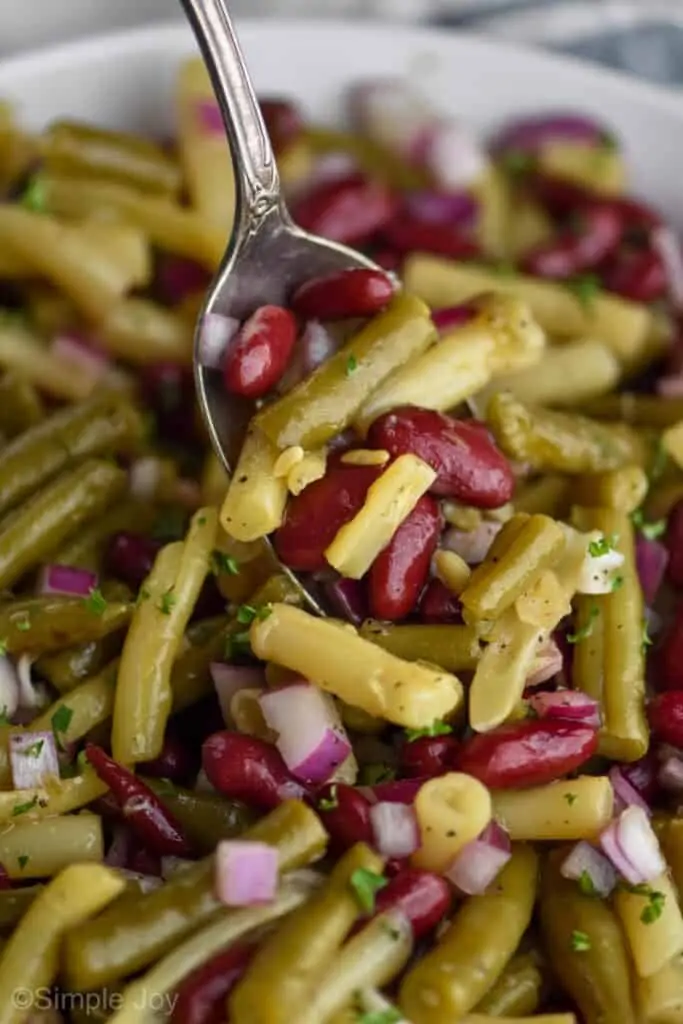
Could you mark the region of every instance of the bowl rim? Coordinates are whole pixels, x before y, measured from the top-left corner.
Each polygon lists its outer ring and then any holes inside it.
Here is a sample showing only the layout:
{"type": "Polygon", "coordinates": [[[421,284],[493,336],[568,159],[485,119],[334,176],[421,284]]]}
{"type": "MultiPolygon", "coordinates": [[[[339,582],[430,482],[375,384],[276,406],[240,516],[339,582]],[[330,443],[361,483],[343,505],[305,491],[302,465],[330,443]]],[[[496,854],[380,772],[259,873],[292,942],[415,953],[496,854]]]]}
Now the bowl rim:
{"type": "MultiPolygon", "coordinates": [[[[633,98],[636,102],[652,104],[683,123],[683,106],[679,93],[654,83],[571,56],[544,49],[536,45],[506,40],[467,29],[461,31],[445,30],[431,26],[392,24],[391,38],[398,36],[425,47],[463,46],[480,52],[482,60],[508,53],[517,58],[533,60],[542,74],[544,66],[549,72],[561,66],[567,73],[581,76],[586,82],[621,92],[626,100],[633,98]]],[[[60,44],[37,47],[0,59],[0,84],[41,75],[50,64],[52,71],[77,64],[97,52],[119,57],[129,53],[160,50],[170,43],[174,47],[182,37],[193,40],[189,24],[176,18],[131,28],[91,34],[60,44]]],[[[387,46],[387,23],[376,19],[292,18],[238,18],[236,24],[241,38],[266,32],[289,34],[322,33],[333,36],[339,45],[343,45],[342,36],[354,37],[378,35],[377,43],[387,46]]]]}

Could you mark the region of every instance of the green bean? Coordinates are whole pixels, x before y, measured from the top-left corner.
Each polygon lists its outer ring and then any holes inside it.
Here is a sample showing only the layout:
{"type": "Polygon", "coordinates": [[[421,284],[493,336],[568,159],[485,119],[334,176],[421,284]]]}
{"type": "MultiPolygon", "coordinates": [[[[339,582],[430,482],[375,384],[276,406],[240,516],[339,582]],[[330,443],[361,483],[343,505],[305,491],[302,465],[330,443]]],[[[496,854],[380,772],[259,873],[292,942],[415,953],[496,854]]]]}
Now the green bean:
{"type": "Polygon", "coordinates": [[[350,154],[358,165],[366,170],[371,177],[379,177],[399,189],[412,189],[430,186],[429,178],[423,169],[416,167],[400,158],[393,152],[388,151],[378,143],[364,136],[325,127],[316,126],[307,128],[304,136],[314,153],[319,154],[345,152],[350,154]]]}
{"type": "Polygon", "coordinates": [[[41,656],[36,663],[36,669],[59,693],[68,693],[81,683],[100,671],[120,653],[123,640],[121,633],[113,633],[99,640],[89,641],[83,644],[41,656]]]}
{"type": "Polygon", "coordinates": [[[112,734],[112,749],[114,758],[125,764],[154,759],[162,749],[165,729],[173,699],[171,672],[183,635],[208,572],[217,529],[217,511],[206,507],[195,514],[184,542],[169,544],[160,551],[141,591],[142,599],[138,603],[128,631],[122,652],[115,698],[112,734]]]}
{"type": "Polygon", "coordinates": [[[44,408],[38,393],[32,384],[17,373],[11,371],[0,377],[0,428],[7,437],[13,438],[36,426],[44,417],[44,408]]]}
{"type": "Polygon", "coordinates": [[[43,889],[43,885],[34,885],[0,891],[0,931],[5,931],[13,929],[27,911],[35,899],[43,889]]]}
{"type": "Polygon", "coordinates": [[[179,822],[193,847],[203,854],[210,854],[220,840],[240,836],[255,822],[255,816],[251,810],[244,805],[212,793],[198,792],[176,786],[166,780],[144,778],[145,783],[162,799],[164,804],[179,822]]]}
{"type": "Polygon", "coordinates": [[[138,414],[119,392],[107,392],[96,395],[88,401],[67,407],[42,421],[18,437],[0,453],[0,514],[20,503],[63,470],[86,458],[131,450],[141,436],[141,422],[138,414]]]}
{"type": "MultiPolygon", "coordinates": [[[[146,967],[167,953],[186,937],[226,911],[214,894],[214,864],[212,856],[175,875],[162,887],[134,900],[123,900],[67,937],[64,946],[64,971],[69,988],[81,991],[109,985],[146,967]]],[[[301,867],[320,856],[326,847],[327,836],[315,813],[299,801],[286,801],[245,833],[244,839],[266,842],[278,848],[281,873],[301,867]]]]}
{"type": "Polygon", "coordinates": [[[432,951],[426,954],[406,975],[401,985],[399,1002],[401,1009],[413,1024],[441,1024],[446,1020],[458,1020],[476,1005],[494,985],[515,952],[531,919],[536,893],[538,857],[530,847],[515,846],[512,858],[486,893],[466,899],[432,951]]]}
{"type": "Polygon", "coordinates": [[[582,505],[609,508],[629,515],[642,505],[649,488],[649,480],[644,470],[638,466],[625,466],[618,469],[597,474],[590,474],[576,478],[572,492],[572,497],[577,504],[582,505]]]}
{"type": "Polygon", "coordinates": [[[409,661],[424,661],[433,663],[451,672],[466,671],[474,669],[481,654],[481,649],[476,632],[471,626],[449,625],[396,625],[367,619],[360,628],[360,635],[400,658],[409,661]]]}
{"type": "MultiPolygon", "coordinates": [[[[622,582],[620,586],[588,611],[595,623],[602,617],[602,642],[601,661],[592,665],[592,674],[601,670],[602,687],[601,702],[603,725],[600,734],[599,752],[613,760],[634,761],[643,756],[648,748],[649,732],[645,715],[645,657],[643,647],[643,599],[635,559],[635,543],[633,527],[627,515],[615,510],[578,507],[573,512],[573,524],[582,531],[599,530],[612,539],[613,544],[625,559],[619,571],[622,582]]],[[[580,688],[587,684],[594,687],[585,676],[586,661],[581,660],[574,667],[575,685],[580,688]]]]}
{"type": "Polygon", "coordinates": [[[157,513],[153,504],[140,502],[133,500],[125,500],[116,504],[74,536],[69,538],[55,554],[55,563],[88,569],[95,571],[101,570],[104,553],[113,535],[121,531],[145,532],[152,527],[157,513]]]}
{"type": "Polygon", "coordinates": [[[55,720],[65,724],[59,731],[59,737],[62,743],[71,743],[83,738],[98,725],[109,720],[112,714],[119,661],[114,661],[98,674],[77,686],[68,693],[61,696],[42,713],[31,725],[32,730],[50,730],[55,720]]]}
{"type": "Polygon", "coordinates": [[[379,384],[395,369],[403,365],[409,358],[425,350],[434,340],[435,334],[427,308],[420,300],[404,295],[396,295],[388,309],[374,318],[343,346],[340,350],[283,397],[260,411],[252,422],[280,449],[299,444],[308,450],[321,447],[350,424],[362,404],[379,384]]]}
{"type": "Polygon", "coordinates": [[[540,1002],[543,979],[535,957],[531,954],[519,954],[510,961],[495,984],[477,1006],[475,1012],[488,1015],[492,1017],[521,1016],[533,1014],[538,1008],[540,1002]]]}
{"type": "Polygon", "coordinates": [[[81,644],[100,639],[124,628],[132,618],[133,606],[130,602],[115,601],[99,604],[96,598],[80,598],[57,595],[28,598],[0,605],[0,636],[8,652],[13,654],[37,651],[43,652],[61,650],[68,644],[81,644]]]}
{"type": "Polygon", "coordinates": [[[543,871],[540,905],[540,918],[545,947],[553,970],[563,987],[577,1005],[587,1024],[636,1024],[636,1016],[631,993],[629,958],[623,933],[617,917],[608,903],[601,899],[583,894],[576,882],[565,880],[559,873],[560,855],[549,860],[543,871]],[[577,935],[581,940],[581,948],[577,948],[577,935]]]}
{"type": "Polygon", "coordinates": [[[674,818],[667,821],[662,827],[659,837],[665,857],[670,869],[679,892],[683,892],[683,818],[674,818]]]}
{"type": "Polygon", "coordinates": [[[228,1002],[231,1024],[287,1024],[291,1019],[292,1007],[306,1008],[326,970],[338,960],[340,946],[360,914],[361,908],[353,889],[353,878],[358,871],[381,873],[384,861],[368,847],[359,843],[346,852],[333,869],[323,890],[295,912],[259,948],[246,974],[231,993],[228,1002]]]}
{"type": "Polygon", "coordinates": [[[514,495],[514,507],[516,512],[531,514],[541,513],[554,518],[564,518],[568,511],[569,504],[570,484],[569,479],[557,475],[545,474],[541,477],[528,481],[521,482],[514,495]]]}
{"type": "Polygon", "coordinates": [[[528,464],[536,471],[551,471],[570,474],[603,472],[631,464],[643,465],[648,459],[647,447],[637,433],[626,424],[603,424],[580,415],[552,411],[526,405],[509,393],[500,392],[492,397],[486,410],[486,419],[499,445],[509,457],[528,464]]]}
{"type": "Polygon", "coordinates": [[[547,516],[536,515],[529,517],[517,531],[517,516],[513,518],[500,533],[505,536],[509,530],[514,528],[517,532],[504,552],[498,557],[497,546],[473,572],[467,585],[461,596],[462,605],[471,615],[481,619],[496,619],[511,605],[543,570],[552,566],[561,554],[565,545],[564,533],[559,525],[547,516]]]}
{"type": "Polygon", "coordinates": [[[62,120],[52,123],[41,137],[41,146],[45,166],[51,171],[120,182],[152,193],[176,194],[181,185],[181,173],[176,161],[157,144],[139,137],[72,121],[62,120]]]}
{"type": "Polygon", "coordinates": [[[13,585],[24,573],[46,561],[68,536],[75,534],[83,524],[96,517],[124,491],[127,481],[125,472],[110,463],[93,459],[85,462],[44,486],[19,508],[5,516],[0,523],[0,588],[13,585]]]}
{"type": "Polygon", "coordinates": [[[664,400],[659,396],[625,392],[620,392],[595,399],[584,406],[584,412],[591,417],[617,422],[625,422],[634,426],[649,427],[660,430],[673,426],[683,419],[683,398],[668,398],[664,400]]]}
{"type": "Polygon", "coordinates": [[[20,880],[49,877],[57,874],[71,863],[90,861],[100,862],[104,856],[104,846],[101,820],[97,815],[84,813],[43,819],[35,822],[13,824],[0,831],[0,861],[10,878],[20,880]]]}

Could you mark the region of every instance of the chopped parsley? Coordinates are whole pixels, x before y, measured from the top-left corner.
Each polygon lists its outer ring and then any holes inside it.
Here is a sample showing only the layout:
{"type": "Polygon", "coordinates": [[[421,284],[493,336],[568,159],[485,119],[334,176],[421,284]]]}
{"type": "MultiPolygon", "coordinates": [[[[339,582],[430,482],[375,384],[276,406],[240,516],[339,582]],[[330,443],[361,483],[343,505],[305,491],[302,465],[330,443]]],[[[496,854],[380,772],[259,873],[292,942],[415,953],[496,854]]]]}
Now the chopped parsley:
{"type": "Polygon", "coordinates": [[[534,170],[536,162],[533,155],[523,150],[513,148],[506,151],[500,157],[500,163],[503,169],[510,174],[516,176],[526,174],[534,170]]]}
{"type": "Polygon", "coordinates": [[[358,868],[351,875],[350,883],[359,906],[364,911],[369,914],[374,913],[376,893],[386,886],[388,882],[385,876],[365,868],[358,868]]]}
{"type": "Polygon", "coordinates": [[[582,894],[586,896],[595,896],[597,893],[594,883],[588,871],[584,870],[579,877],[578,882],[578,886],[582,894]]]}
{"type": "Polygon", "coordinates": [[[611,538],[603,536],[601,539],[590,541],[588,548],[588,552],[591,557],[600,557],[609,554],[610,551],[614,550],[614,545],[611,538]]]}
{"type": "Polygon", "coordinates": [[[566,287],[572,292],[582,306],[587,310],[590,310],[601,291],[601,286],[599,278],[593,274],[584,274],[568,280],[564,282],[566,287]]]}
{"type": "Polygon", "coordinates": [[[85,750],[81,750],[78,754],[76,759],[76,763],[78,768],[81,772],[88,767],[90,763],[87,754],[85,750]]]}
{"type": "Polygon", "coordinates": [[[140,589],[136,599],[136,606],[139,606],[144,600],[148,600],[151,596],[149,589],[143,585],[140,589]]]}
{"type": "Polygon", "coordinates": [[[224,650],[224,657],[229,661],[236,657],[251,653],[249,631],[240,631],[226,638],[224,650]]]}
{"type": "Polygon", "coordinates": [[[33,177],[28,183],[20,199],[21,205],[25,208],[33,212],[40,213],[45,213],[47,209],[47,197],[44,184],[39,178],[33,177]]]}
{"type": "Polygon", "coordinates": [[[330,796],[326,798],[321,798],[318,802],[319,809],[323,811],[330,811],[336,809],[339,805],[336,785],[332,785],[330,792],[330,796]]]}
{"type": "Polygon", "coordinates": [[[83,599],[84,604],[89,611],[99,616],[103,615],[107,608],[107,601],[99,588],[93,588],[87,597],[83,599]]]}
{"type": "Polygon", "coordinates": [[[45,744],[45,740],[40,739],[31,744],[21,751],[22,756],[29,758],[39,758],[45,744]]]}
{"type": "Polygon", "coordinates": [[[177,602],[177,597],[173,592],[173,587],[169,587],[161,596],[157,606],[163,615],[169,615],[177,602]]]}
{"type": "Polygon", "coordinates": [[[571,936],[570,944],[573,952],[586,952],[591,950],[591,942],[589,936],[584,932],[576,930],[573,930],[571,936]]]}
{"type": "Polygon", "coordinates": [[[406,739],[411,742],[422,737],[433,737],[450,734],[452,730],[451,726],[440,720],[435,720],[431,725],[420,729],[406,729],[406,739]]]}
{"type": "Polygon", "coordinates": [[[646,651],[647,648],[653,644],[653,642],[649,635],[648,628],[648,622],[646,618],[643,618],[642,623],[642,629],[641,646],[643,651],[646,651]]]}
{"type": "Polygon", "coordinates": [[[647,540],[654,540],[663,535],[666,529],[666,519],[662,519],[649,522],[644,519],[643,511],[639,508],[634,511],[631,515],[631,519],[634,526],[647,540]]]}
{"type": "Polygon", "coordinates": [[[613,578],[611,587],[611,591],[614,592],[618,591],[624,584],[624,578],[622,575],[618,575],[613,578]]]}
{"type": "Polygon", "coordinates": [[[590,608],[588,621],[579,629],[575,632],[566,634],[567,643],[576,644],[589,637],[593,631],[595,621],[600,613],[599,609],[595,604],[590,608]]]}
{"type": "Polygon", "coordinates": [[[25,803],[15,805],[12,810],[12,816],[18,816],[26,813],[35,808],[38,804],[38,797],[36,794],[31,800],[25,803]]]}
{"type": "Polygon", "coordinates": [[[20,619],[16,621],[15,625],[17,629],[21,632],[25,632],[30,631],[31,627],[30,619],[28,614],[24,614],[20,619]]]}
{"type": "Polygon", "coordinates": [[[666,901],[666,895],[660,891],[654,890],[646,883],[638,885],[626,887],[627,891],[633,894],[645,897],[648,902],[641,912],[640,917],[641,922],[647,925],[650,925],[660,918],[663,912],[666,901]]]}
{"type": "Polygon", "coordinates": [[[347,377],[354,373],[357,369],[358,365],[357,358],[352,354],[347,358],[345,372],[347,377]]]}
{"type": "Polygon", "coordinates": [[[236,616],[237,622],[244,625],[250,625],[257,619],[262,620],[266,619],[270,615],[272,610],[268,605],[260,606],[259,607],[246,604],[238,606],[236,616]]]}
{"type": "Polygon", "coordinates": [[[51,721],[52,729],[58,744],[62,749],[63,745],[61,739],[61,735],[67,732],[73,716],[73,711],[67,704],[61,704],[51,717],[51,721]]]}
{"type": "Polygon", "coordinates": [[[357,1018],[358,1024],[397,1024],[404,1019],[400,1013],[394,1006],[389,1008],[377,1011],[366,1012],[362,1011],[357,1011],[357,1018]]]}
{"type": "Polygon", "coordinates": [[[7,652],[7,640],[0,640],[0,657],[6,656],[7,652]]]}
{"type": "Polygon", "coordinates": [[[223,573],[234,576],[238,575],[240,571],[239,564],[235,558],[226,554],[226,553],[218,550],[214,550],[211,557],[211,564],[212,572],[216,575],[223,573]]]}
{"type": "Polygon", "coordinates": [[[567,793],[563,795],[565,800],[571,807],[578,798],[578,795],[575,793],[567,793]]]}
{"type": "Polygon", "coordinates": [[[28,855],[19,855],[17,858],[18,863],[21,870],[25,868],[28,863],[30,859],[28,855]]]}

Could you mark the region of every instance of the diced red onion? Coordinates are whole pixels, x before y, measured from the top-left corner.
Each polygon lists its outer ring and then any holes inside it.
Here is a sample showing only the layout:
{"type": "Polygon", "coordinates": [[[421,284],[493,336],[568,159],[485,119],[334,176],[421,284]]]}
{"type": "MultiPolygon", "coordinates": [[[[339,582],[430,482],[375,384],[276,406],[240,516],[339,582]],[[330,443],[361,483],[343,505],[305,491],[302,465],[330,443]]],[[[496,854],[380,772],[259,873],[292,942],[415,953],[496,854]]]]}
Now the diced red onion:
{"type": "Polygon", "coordinates": [[[616,870],[631,886],[650,882],[664,872],[666,865],[655,834],[651,827],[647,814],[641,807],[633,805],[626,808],[600,835],[600,845],[616,870]]]}
{"type": "Polygon", "coordinates": [[[168,855],[161,858],[161,877],[166,880],[194,865],[195,861],[187,859],[168,855]]]}
{"type": "Polygon", "coordinates": [[[420,844],[419,830],[414,810],[410,805],[386,801],[382,801],[373,805],[370,810],[370,819],[373,832],[374,844],[380,854],[390,858],[401,858],[408,857],[418,849],[420,844]]]}
{"type": "Polygon", "coordinates": [[[198,123],[202,130],[208,135],[225,135],[225,127],[220,109],[216,101],[212,99],[202,99],[197,102],[195,107],[198,123]]]}
{"type": "Polygon", "coordinates": [[[659,379],[657,383],[657,392],[663,397],[668,399],[683,398],[683,375],[676,374],[674,375],[666,376],[659,379]]]}
{"type": "Polygon", "coordinates": [[[19,709],[32,710],[39,709],[46,706],[49,701],[49,696],[47,690],[43,685],[35,683],[32,678],[31,670],[35,657],[25,653],[19,657],[16,664],[16,673],[18,681],[19,695],[19,709]]]}
{"type": "Polygon", "coordinates": [[[335,611],[340,617],[356,626],[360,626],[368,613],[366,594],[362,581],[348,578],[341,578],[324,583],[325,592],[335,611]]]}
{"type": "Polygon", "coordinates": [[[662,543],[656,540],[650,540],[638,533],[636,541],[636,562],[638,574],[645,601],[648,605],[653,604],[663,579],[669,559],[668,551],[662,543]]]}
{"type": "Polygon", "coordinates": [[[541,718],[564,719],[576,721],[598,728],[601,724],[600,707],[597,701],[578,691],[568,690],[558,690],[552,692],[544,691],[530,696],[527,702],[541,718]]]}
{"type": "Polygon", "coordinates": [[[308,375],[333,354],[338,349],[338,343],[330,331],[319,321],[310,320],[306,324],[299,343],[301,348],[304,376],[308,375]]]}
{"type": "Polygon", "coordinates": [[[390,780],[385,782],[381,782],[369,787],[359,787],[372,803],[387,802],[411,805],[420,789],[428,779],[424,778],[412,778],[410,779],[390,780]]]}
{"type": "Polygon", "coordinates": [[[201,366],[211,369],[221,369],[226,349],[240,327],[239,320],[216,313],[206,313],[203,317],[200,330],[199,347],[199,361],[201,366]]]}
{"type": "Polygon", "coordinates": [[[172,305],[177,305],[190,295],[201,292],[205,292],[210,282],[210,276],[205,268],[193,260],[175,255],[165,254],[160,264],[157,275],[157,286],[164,300],[172,305]]]}
{"type": "Polygon", "coordinates": [[[653,247],[657,252],[664,266],[668,282],[669,296],[674,306],[679,310],[683,309],[683,251],[680,239],[670,227],[661,226],[652,230],[651,239],[653,247]]]}
{"type": "Polygon", "coordinates": [[[59,764],[54,734],[50,731],[27,732],[11,734],[9,741],[9,753],[14,789],[29,789],[43,786],[49,778],[59,778],[59,764]]]}
{"type": "Polygon", "coordinates": [[[358,83],[351,88],[348,97],[351,120],[360,132],[395,152],[412,159],[422,146],[425,132],[434,119],[434,111],[424,98],[417,93],[407,78],[383,78],[358,83]]]}
{"type": "Polygon", "coordinates": [[[464,191],[443,192],[432,190],[422,190],[408,193],[405,198],[404,203],[406,210],[415,218],[426,222],[445,223],[461,226],[472,225],[475,221],[480,208],[477,200],[471,193],[464,191]]]}
{"type": "Polygon", "coordinates": [[[474,184],[482,177],[487,165],[487,158],[484,150],[473,131],[461,122],[448,118],[434,120],[418,139],[412,153],[415,162],[427,168],[435,178],[439,186],[445,190],[457,190],[466,188],[474,184]]]}
{"type": "Polygon", "coordinates": [[[43,567],[38,578],[37,593],[44,595],[55,594],[86,598],[98,585],[98,578],[97,574],[86,569],[60,564],[51,564],[43,567]]]}
{"type": "Polygon", "coordinates": [[[142,501],[152,500],[157,492],[163,473],[163,466],[161,460],[154,456],[148,456],[135,460],[131,465],[129,471],[129,483],[132,496],[142,501]]]}
{"type": "Polygon", "coordinates": [[[351,745],[339,718],[334,701],[330,696],[308,682],[301,682],[266,692],[258,700],[267,725],[277,733],[276,745],[289,769],[296,778],[309,783],[322,784],[329,780],[351,752],[351,745]]]}
{"type": "Polygon", "coordinates": [[[563,654],[556,642],[552,638],[547,641],[536,655],[530,672],[525,681],[526,687],[538,686],[552,679],[562,671],[563,665],[563,654]]]}
{"type": "Polygon", "coordinates": [[[441,546],[446,549],[456,553],[470,565],[477,565],[483,561],[494,539],[502,527],[501,523],[490,521],[482,521],[476,529],[471,531],[464,531],[452,526],[445,533],[442,539],[441,546]]]}
{"type": "Polygon", "coordinates": [[[491,143],[491,148],[496,154],[505,151],[536,152],[544,146],[554,142],[572,142],[597,145],[602,144],[607,136],[606,130],[592,120],[582,115],[556,113],[517,119],[510,122],[498,132],[491,143]]]}
{"type": "Polygon", "coordinates": [[[230,708],[231,700],[237,692],[244,689],[265,689],[266,683],[264,670],[260,668],[213,662],[210,666],[210,672],[225,724],[229,726],[233,724],[230,708]]]}
{"type": "Polygon", "coordinates": [[[649,818],[652,812],[648,804],[638,791],[625,776],[619,766],[614,766],[610,769],[609,776],[610,780],[615,796],[615,807],[617,814],[627,807],[636,806],[643,810],[649,818]]]}
{"type": "Polygon", "coordinates": [[[93,380],[99,380],[106,375],[112,365],[106,353],[94,347],[78,336],[71,334],[59,334],[52,340],[51,350],[56,356],[65,361],[75,365],[92,376],[93,380]]]}
{"type": "Polygon", "coordinates": [[[447,307],[432,312],[432,320],[438,332],[443,334],[452,329],[463,325],[471,320],[474,316],[475,312],[471,305],[463,304],[447,307]]]}
{"type": "Polygon", "coordinates": [[[578,881],[587,876],[590,880],[594,893],[603,897],[609,896],[616,884],[616,873],[610,861],[595,847],[585,841],[580,841],[574,847],[561,866],[561,873],[565,878],[578,881]]]}
{"type": "Polygon", "coordinates": [[[511,858],[511,846],[508,834],[495,822],[491,822],[478,838],[465,846],[444,874],[459,890],[468,895],[480,895],[488,888],[511,858]]]}
{"type": "Polygon", "coordinates": [[[657,777],[658,781],[662,788],[670,792],[677,793],[683,792],[683,759],[679,756],[670,756],[660,766],[657,777]]]}
{"type": "Polygon", "coordinates": [[[215,877],[216,895],[224,905],[235,907],[270,903],[275,897],[278,881],[278,852],[276,848],[262,842],[242,840],[222,840],[217,846],[215,860],[215,877]]]}
{"type": "Polygon", "coordinates": [[[0,713],[9,718],[14,716],[19,706],[20,691],[18,675],[13,660],[3,655],[0,659],[0,713]]]}
{"type": "Polygon", "coordinates": [[[660,764],[656,755],[651,749],[645,756],[636,761],[620,765],[621,772],[624,777],[649,804],[656,798],[658,791],[657,771],[660,764]]]}

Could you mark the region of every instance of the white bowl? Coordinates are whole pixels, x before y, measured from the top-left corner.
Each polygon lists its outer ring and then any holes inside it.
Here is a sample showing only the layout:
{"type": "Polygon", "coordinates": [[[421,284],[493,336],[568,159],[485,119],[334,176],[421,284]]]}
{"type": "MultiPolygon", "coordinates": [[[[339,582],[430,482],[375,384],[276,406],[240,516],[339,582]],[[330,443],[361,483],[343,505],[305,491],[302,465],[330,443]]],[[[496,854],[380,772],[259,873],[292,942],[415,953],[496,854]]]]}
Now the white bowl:
{"type": "MultiPolygon", "coordinates": [[[[683,161],[683,104],[679,96],[653,86],[565,58],[469,35],[367,23],[276,21],[240,22],[240,34],[258,91],[295,96],[315,118],[338,119],[345,88],[356,79],[372,75],[410,74],[443,110],[456,112],[486,132],[501,120],[521,112],[566,109],[591,112],[616,131],[625,145],[634,190],[655,202],[679,226],[683,228],[683,191],[679,177],[683,161]]],[[[178,61],[195,49],[191,32],[182,25],[168,24],[92,38],[80,42],[11,59],[0,64],[0,97],[16,100],[28,124],[38,128],[59,114],[88,119],[110,126],[149,131],[157,136],[172,132],[172,88],[178,61]]]]}

